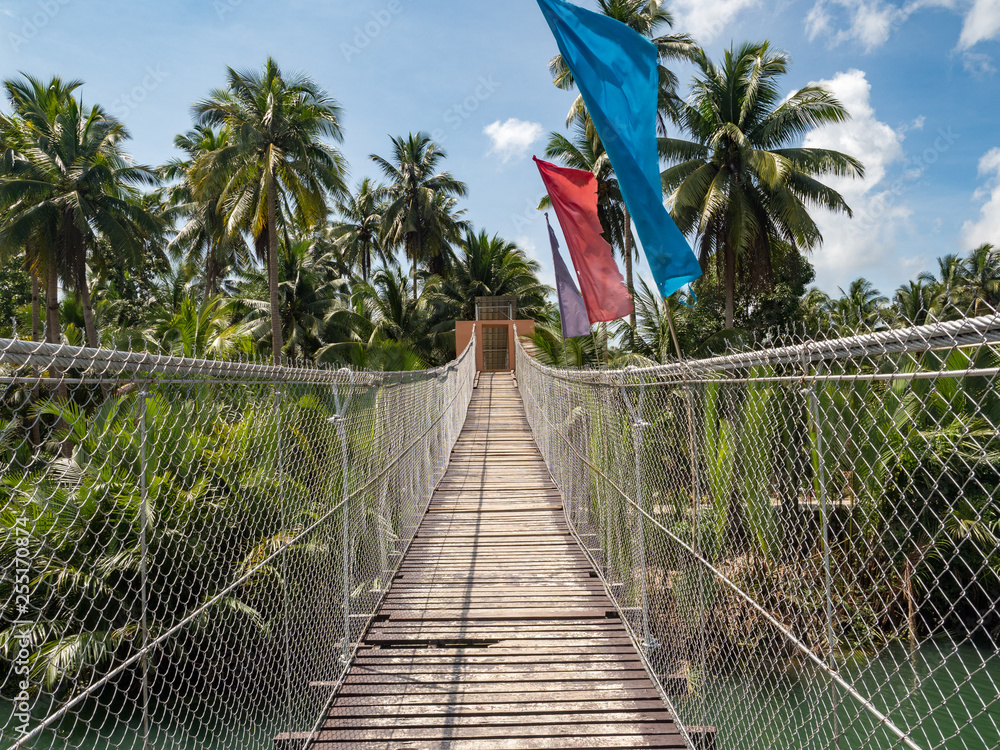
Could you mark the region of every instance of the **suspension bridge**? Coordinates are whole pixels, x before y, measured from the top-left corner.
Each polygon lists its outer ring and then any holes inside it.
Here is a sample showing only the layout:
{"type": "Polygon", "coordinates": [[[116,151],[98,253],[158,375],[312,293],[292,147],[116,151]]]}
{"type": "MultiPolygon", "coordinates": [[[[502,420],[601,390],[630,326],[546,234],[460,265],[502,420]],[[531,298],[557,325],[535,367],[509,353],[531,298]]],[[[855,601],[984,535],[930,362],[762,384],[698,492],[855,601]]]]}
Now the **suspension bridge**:
{"type": "Polygon", "coordinates": [[[1000,593],[1000,543],[993,529],[1000,474],[996,460],[1000,319],[989,316],[839,338],[776,338],[766,347],[682,364],[608,371],[571,371],[542,366],[516,339],[514,356],[489,354],[505,371],[477,371],[478,323],[464,352],[447,367],[417,373],[368,373],[197,360],[16,341],[0,341],[4,409],[0,615],[0,746],[8,749],[252,750],[474,750],[588,748],[795,749],[853,747],[953,750],[999,746],[1000,623],[989,605],[1000,593]]]}
{"type": "MultiPolygon", "coordinates": [[[[562,514],[561,498],[534,443],[512,375],[482,373],[474,390],[466,422],[453,449],[450,466],[435,490],[431,503],[380,609],[339,689],[320,731],[312,738],[315,747],[455,748],[674,748],[687,746],[654,685],[593,568],[571,534],[562,514]]],[[[309,739],[305,735],[277,738],[279,748],[309,739]]]]}

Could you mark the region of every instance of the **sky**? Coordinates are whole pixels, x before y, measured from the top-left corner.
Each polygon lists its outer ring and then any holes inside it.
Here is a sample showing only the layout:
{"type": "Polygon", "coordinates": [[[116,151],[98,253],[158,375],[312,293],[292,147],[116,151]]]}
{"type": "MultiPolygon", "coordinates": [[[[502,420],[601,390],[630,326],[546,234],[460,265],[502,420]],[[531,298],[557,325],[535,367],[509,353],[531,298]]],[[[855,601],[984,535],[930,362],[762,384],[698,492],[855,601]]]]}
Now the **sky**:
{"type": "MultiPolygon", "coordinates": [[[[284,70],[307,73],[341,103],[351,186],[365,176],[379,176],[368,155],[389,153],[389,137],[425,130],[447,150],[446,168],[468,185],[467,216],[477,228],[513,240],[541,263],[543,282],[554,282],[543,215],[535,209],[544,190],[530,156],[542,153],[548,132],[565,132],[565,117],[574,95],[554,88],[546,66],[556,46],[534,0],[473,1],[445,0],[168,0],[0,0],[0,74],[82,79],[85,103],[98,103],[125,122],[133,139],[126,145],[138,163],[157,165],[176,155],[172,138],[191,127],[191,105],[225,83],[226,67],[260,69],[270,54],[284,70]]],[[[672,0],[674,30],[692,34],[717,60],[732,43],[766,40],[790,56],[787,91],[818,81],[830,87],[852,114],[850,122],[807,133],[804,144],[840,149],[864,161],[866,179],[830,181],[847,199],[855,218],[814,211],[826,241],[812,255],[817,286],[832,294],[862,275],[887,294],[922,271],[935,269],[935,258],[1000,238],[1000,0],[672,0]]],[[[686,93],[693,69],[675,65],[686,93]]]]}

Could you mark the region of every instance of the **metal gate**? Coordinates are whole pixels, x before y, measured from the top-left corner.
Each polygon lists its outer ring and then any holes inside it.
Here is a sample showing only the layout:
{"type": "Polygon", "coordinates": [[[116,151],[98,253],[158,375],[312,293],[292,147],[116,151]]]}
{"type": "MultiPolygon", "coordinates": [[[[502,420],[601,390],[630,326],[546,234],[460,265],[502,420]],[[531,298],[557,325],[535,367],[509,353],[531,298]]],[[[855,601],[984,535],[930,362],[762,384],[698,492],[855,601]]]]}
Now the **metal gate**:
{"type": "Polygon", "coordinates": [[[483,370],[488,371],[495,371],[510,370],[510,358],[508,346],[508,338],[509,330],[508,326],[483,325],[483,370]]]}

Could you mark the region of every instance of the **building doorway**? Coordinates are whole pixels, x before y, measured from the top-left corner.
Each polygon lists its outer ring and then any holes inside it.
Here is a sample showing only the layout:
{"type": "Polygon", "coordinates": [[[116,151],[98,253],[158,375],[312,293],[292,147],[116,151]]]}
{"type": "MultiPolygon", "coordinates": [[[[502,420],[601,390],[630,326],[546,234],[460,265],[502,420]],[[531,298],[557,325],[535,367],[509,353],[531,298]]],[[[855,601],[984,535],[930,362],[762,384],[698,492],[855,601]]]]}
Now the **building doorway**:
{"type": "Polygon", "coordinates": [[[508,342],[509,326],[482,325],[483,345],[483,371],[505,371],[511,369],[508,342]]]}

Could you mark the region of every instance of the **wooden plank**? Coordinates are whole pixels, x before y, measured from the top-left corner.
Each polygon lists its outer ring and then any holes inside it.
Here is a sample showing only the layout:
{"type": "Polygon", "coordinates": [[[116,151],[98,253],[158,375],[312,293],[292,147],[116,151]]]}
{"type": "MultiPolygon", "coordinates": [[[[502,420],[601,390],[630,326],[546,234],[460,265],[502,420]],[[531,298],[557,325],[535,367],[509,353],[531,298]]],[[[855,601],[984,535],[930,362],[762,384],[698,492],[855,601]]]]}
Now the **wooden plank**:
{"type": "Polygon", "coordinates": [[[522,714],[494,714],[430,713],[414,715],[384,717],[370,717],[346,716],[332,712],[323,728],[332,729],[379,727],[419,728],[452,726],[463,727],[508,727],[519,724],[533,725],[561,724],[570,721],[582,724],[674,724],[668,711],[633,711],[534,713],[529,717],[522,714]]]}

